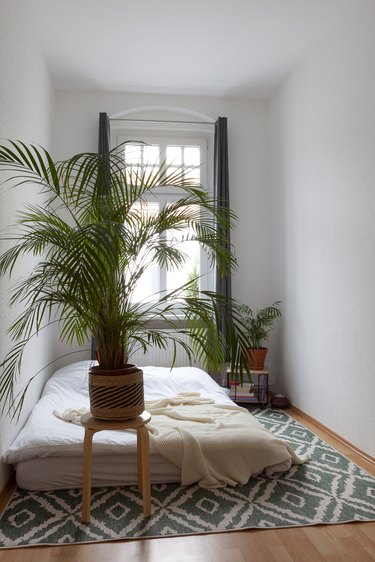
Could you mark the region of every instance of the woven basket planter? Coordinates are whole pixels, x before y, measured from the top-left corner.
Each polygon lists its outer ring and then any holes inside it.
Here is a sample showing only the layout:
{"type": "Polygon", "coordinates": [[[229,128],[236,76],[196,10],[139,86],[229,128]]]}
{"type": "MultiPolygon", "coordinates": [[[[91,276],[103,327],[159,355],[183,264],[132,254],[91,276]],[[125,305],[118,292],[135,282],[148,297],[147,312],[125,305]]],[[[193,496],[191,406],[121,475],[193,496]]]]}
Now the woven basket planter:
{"type": "Polygon", "coordinates": [[[128,365],[122,369],[113,371],[104,371],[96,366],[90,368],[89,375],[89,385],[90,407],[91,414],[98,419],[111,420],[126,420],[140,415],[144,410],[144,397],[143,374],[142,370],[133,365],[128,365]]]}

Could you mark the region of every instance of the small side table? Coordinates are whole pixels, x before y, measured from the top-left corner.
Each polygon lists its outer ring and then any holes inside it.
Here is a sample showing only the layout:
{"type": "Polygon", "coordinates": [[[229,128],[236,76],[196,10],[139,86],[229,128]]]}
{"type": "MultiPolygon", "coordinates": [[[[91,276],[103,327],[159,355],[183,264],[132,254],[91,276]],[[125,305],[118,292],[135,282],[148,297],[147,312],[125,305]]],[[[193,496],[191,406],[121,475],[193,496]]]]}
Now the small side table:
{"type": "MultiPolygon", "coordinates": [[[[258,370],[250,370],[250,375],[255,381],[251,386],[247,382],[243,387],[239,385],[230,385],[231,370],[227,368],[227,388],[230,389],[230,398],[237,403],[253,403],[267,406],[269,399],[269,385],[268,380],[269,374],[268,369],[258,370]]],[[[246,371],[242,371],[243,375],[245,375],[246,371]]]]}
{"type": "Polygon", "coordinates": [[[93,417],[90,413],[84,414],[81,418],[81,422],[85,429],[83,459],[83,476],[82,499],[82,522],[89,523],[90,519],[91,491],[91,473],[92,451],[92,441],[94,433],[104,430],[118,430],[135,429],[137,432],[137,449],[138,471],[138,487],[142,494],[143,500],[143,513],[145,518],[151,516],[151,496],[150,473],[149,448],[149,437],[146,425],[151,419],[150,412],[144,411],[141,415],[124,421],[119,421],[101,420],[93,417]]]}

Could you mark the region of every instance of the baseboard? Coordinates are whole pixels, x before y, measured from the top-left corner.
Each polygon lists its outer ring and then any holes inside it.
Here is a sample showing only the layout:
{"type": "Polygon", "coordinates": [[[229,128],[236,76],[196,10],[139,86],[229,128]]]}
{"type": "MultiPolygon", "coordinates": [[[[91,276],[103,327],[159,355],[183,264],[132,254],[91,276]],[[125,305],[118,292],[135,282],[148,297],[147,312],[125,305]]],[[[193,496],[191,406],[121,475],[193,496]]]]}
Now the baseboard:
{"type": "Polygon", "coordinates": [[[0,495],[0,515],[1,515],[8,504],[10,498],[12,494],[16,487],[16,483],[15,476],[13,473],[12,475],[3,489],[1,490],[0,495]]]}
{"type": "Polygon", "coordinates": [[[327,433],[328,435],[347,447],[367,461],[375,466],[375,458],[351,443],[341,436],[311,416],[305,413],[304,411],[293,405],[289,405],[289,409],[299,415],[307,421],[314,425],[319,429],[327,433]]]}

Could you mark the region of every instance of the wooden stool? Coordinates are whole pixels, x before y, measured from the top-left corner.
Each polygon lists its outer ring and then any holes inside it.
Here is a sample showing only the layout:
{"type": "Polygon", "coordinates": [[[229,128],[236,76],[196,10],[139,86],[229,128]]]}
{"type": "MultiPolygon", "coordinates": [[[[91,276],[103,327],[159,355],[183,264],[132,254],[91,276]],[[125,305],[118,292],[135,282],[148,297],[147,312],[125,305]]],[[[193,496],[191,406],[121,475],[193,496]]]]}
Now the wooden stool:
{"type": "Polygon", "coordinates": [[[94,433],[104,430],[118,430],[135,429],[137,432],[137,450],[138,472],[138,487],[142,494],[143,500],[143,513],[145,518],[151,516],[151,497],[150,474],[149,449],[149,440],[148,431],[145,426],[151,419],[150,412],[144,411],[141,415],[124,421],[119,421],[101,420],[93,417],[90,413],[84,414],[81,418],[81,423],[85,428],[84,445],[83,468],[82,507],[82,522],[89,523],[90,519],[91,489],[91,472],[92,450],[92,441],[94,433]]]}

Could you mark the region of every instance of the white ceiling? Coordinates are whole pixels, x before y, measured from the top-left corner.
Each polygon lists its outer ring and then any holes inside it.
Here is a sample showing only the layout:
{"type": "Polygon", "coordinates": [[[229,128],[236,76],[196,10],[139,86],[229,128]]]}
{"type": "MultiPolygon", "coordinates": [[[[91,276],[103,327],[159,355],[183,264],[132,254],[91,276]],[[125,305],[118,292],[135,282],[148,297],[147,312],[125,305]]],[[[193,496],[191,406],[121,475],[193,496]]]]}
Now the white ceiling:
{"type": "Polygon", "coordinates": [[[63,89],[85,89],[242,97],[267,95],[308,51],[315,46],[321,37],[338,18],[351,0],[185,0],[46,0],[34,0],[30,3],[36,35],[47,60],[56,87],[63,89]]]}

